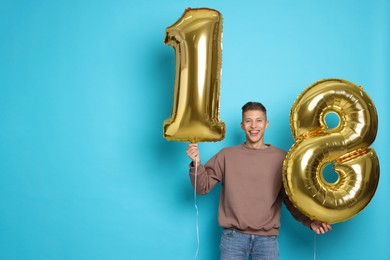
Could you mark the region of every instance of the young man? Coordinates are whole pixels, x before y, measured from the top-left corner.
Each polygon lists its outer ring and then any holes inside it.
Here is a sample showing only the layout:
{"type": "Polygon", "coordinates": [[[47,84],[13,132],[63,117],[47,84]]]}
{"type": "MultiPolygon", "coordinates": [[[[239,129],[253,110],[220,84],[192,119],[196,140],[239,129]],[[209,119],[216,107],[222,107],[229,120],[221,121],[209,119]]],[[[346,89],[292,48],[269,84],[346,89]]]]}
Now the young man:
{"type": "Polygon", "coordinates": [[[264,259],[279,259],[279,253],[277,237],[279,231],[282,200],[288,209],[295,218],[318,234],[323,234],[331,230],[331,226],[326,223],[312,221],[297,210],[288,199],[284,191],[282,181],[282,168],[286,152],[274,146],[264,143],[264,134],[269,124],[266,114],[266,108],[259,102],[248,102],[242,108],[242,119],[241,126],[246,136],[246,142],[240,145],[224,148],[209,160],[206,164],[202,165],[197,144],[189,144],[186,151],[192,162],[190,166],[190,176],[193,187],[195,183],[195,167],[197,166],[197,179],[196,192],[201,195],[206,194],[217,184],[221,181],[222,185],[219,204],[218,223],[223,228],[220,249],[220,259],[227,260],[247,260],[250,255],[253,260],[264,259]]]}

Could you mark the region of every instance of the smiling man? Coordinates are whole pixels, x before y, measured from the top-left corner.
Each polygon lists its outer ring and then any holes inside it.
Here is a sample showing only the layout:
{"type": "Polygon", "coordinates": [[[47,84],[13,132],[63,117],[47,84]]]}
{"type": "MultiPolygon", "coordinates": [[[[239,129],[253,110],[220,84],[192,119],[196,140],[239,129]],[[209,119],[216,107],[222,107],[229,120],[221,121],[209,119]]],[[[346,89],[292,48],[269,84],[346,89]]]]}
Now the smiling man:
{"type": "Polygon", "coordinates": [[[266,109],[260,102],[248,102],[242,108],[242,118],[241,125],[247,140],[241,145],[224,148],[210,159],[206,164],[202,165],[197,144],[189,144],[186,152],[192,161],[190,165],[190,176],[193,187],[195,186],[195,176],[197,179],[196,192],[201,195],[209,193],[213,187],[220,182],[222,183],[219,206],[218,223],[223,228],[220,246],[220,260],[246,260],[250,255],[252,260],[266,259],[268,260],[279,259],[279,251],[277,239],[280,226],[280,215],[282,202],[284,202],[287,208],[295,218],[318,234],[323,234],[332,229],[329,224],[310,220],[296,209],[288,199],[282,184],[282,168],[286,152],[270,144],[264,144],[264,134],[269,124],[266,113],[266,109]]]}

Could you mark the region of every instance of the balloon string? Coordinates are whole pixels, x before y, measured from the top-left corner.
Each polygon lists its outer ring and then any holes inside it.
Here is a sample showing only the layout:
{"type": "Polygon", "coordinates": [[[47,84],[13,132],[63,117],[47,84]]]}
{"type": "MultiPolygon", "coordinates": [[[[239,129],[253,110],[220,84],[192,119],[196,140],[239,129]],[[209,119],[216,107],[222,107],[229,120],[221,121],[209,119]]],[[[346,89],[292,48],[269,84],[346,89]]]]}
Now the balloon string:
{"type": "Polygon", "coordinates": [[[316,260],[316,234],[314,234],[314,260],[316,260]]]}
{"type": "Polygon", "coordinates": [[[197,175],[198,161],[198,157],[196,157],[195,164],[195,172],[194,195],[194,204],[196,211],[196,227],[197,243],[197,247],[195,257],[196,260],[198,255],[200,243],[199,232],[198,215],[198,209],[196,200],[197,196],[196,194],[197,186],[197,175]]]}

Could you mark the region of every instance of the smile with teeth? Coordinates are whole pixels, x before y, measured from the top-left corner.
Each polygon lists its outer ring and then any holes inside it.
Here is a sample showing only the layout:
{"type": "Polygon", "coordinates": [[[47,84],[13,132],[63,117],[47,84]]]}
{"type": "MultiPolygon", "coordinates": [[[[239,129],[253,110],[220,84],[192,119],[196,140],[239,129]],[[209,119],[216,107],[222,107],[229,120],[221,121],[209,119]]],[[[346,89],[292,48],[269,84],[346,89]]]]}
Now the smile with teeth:
{"type": "Polygon", "coordinates": [[[253,136],[257,135],[260,131],[258,130],[250,130],[249,133],[252,137],[253,136]]]}

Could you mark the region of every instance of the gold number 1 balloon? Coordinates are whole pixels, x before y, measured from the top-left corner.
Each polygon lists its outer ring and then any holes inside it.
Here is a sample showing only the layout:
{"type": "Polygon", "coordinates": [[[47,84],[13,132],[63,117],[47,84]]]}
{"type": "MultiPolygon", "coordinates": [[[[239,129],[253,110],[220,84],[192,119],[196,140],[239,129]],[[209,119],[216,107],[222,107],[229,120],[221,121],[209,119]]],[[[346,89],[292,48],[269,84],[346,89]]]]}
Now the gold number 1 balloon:
{"type": "Polygon", "coordinates": [[[173,105],[170,117],[164,121],[164,138],[170,140],[196,142],[203,141],[218,141],[224,139],[225,129],[225,125],[219,118],[219,101],[222,59],[221,55],[222,51],[221,41],[222,39],[222,16],[218,11],[206,8],[194,9],[188,8],[178,21],[166,29],[165,44],[172,46],[175,50],[176,62],[176,72],[173,105]]]}
{"type": "Polygon", "coordinates": [[[339,79],[327,79],[315,83],[302,92],[292,106],[290,117],[290,124],[293,136],[296,142],[289,151],[284,162],[283,173],[283,182],[286,192],[295,207],[312,219],[330,223],[341,222],[353,217],[366,207],[374,195],[379,179],[379,162],[375,151],[368,147],[375,141],[378,126],[376,109],[373,103],[363,89],[350,82],[339,79]],[[338,179],[331,183],[326,180],[322,174],[324,167],[334,162],[334,169],[338,175],[338,179]],[[334,128],[328,130],[324,116],[331,112],[336,113],[339,118],[339,124],[334,128]]]}

